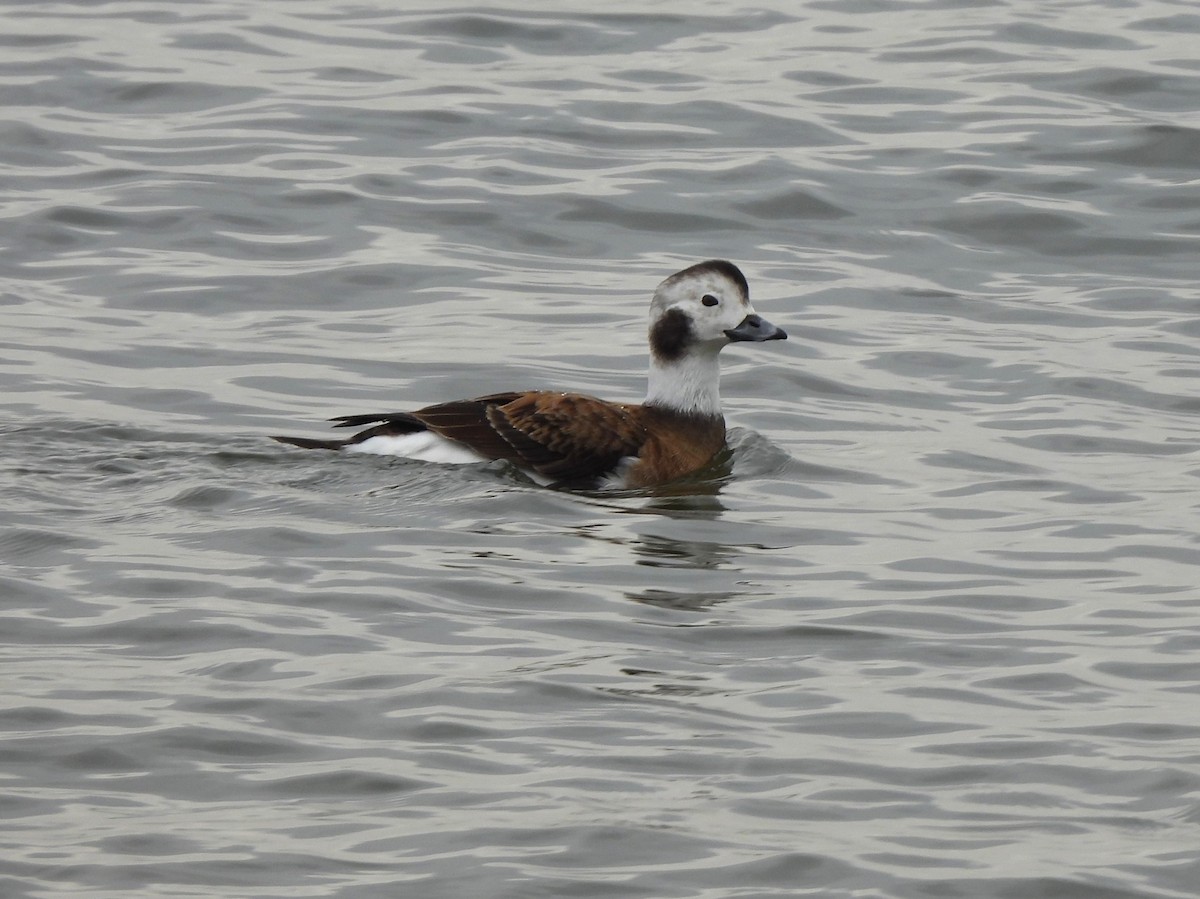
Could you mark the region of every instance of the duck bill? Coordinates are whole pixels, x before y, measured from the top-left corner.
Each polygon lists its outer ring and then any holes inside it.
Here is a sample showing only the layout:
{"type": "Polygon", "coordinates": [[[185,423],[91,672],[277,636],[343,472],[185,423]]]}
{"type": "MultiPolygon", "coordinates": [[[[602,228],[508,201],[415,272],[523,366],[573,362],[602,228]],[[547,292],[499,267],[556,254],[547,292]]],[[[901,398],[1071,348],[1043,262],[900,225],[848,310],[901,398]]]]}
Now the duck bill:
{"type": "Polygon", "coordinates": [[[729,329],[724,332],[731,342],[750,341],[757,342],[786,339],[787,335],[785,331],[756,314],[749,314],[735,328],[729,329]]]}

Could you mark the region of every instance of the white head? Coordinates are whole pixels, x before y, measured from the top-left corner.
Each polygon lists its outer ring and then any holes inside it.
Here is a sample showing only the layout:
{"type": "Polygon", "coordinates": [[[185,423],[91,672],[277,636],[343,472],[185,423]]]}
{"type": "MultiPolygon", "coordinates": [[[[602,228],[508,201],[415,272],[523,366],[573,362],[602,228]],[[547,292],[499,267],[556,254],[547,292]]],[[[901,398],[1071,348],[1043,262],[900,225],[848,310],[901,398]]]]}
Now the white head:
{"type": "Polygon", "coordinates": [[[718,353],[726,344],[737,341],[761,341],[786,338],[786,333],[757,315],[750,304],[747,280],[739,269],[727,260],[711,260],[694,265],[667,278],[656,289],[650,308],[649,340],[651,353],[649,387],[646,402],[691,414],[720,416],[718,353]]]}

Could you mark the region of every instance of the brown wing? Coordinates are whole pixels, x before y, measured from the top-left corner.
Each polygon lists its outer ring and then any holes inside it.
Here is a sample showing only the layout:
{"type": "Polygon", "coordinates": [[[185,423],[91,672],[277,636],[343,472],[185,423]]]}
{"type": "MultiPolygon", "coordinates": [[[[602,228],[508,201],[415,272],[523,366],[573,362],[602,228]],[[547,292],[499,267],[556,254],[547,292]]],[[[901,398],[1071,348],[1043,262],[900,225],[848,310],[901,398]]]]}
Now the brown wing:
{"type": "Polygon", "coordinates": [[[489,419],[489,408],[508,403],[523,395],[522,391],[488,395],[472,399],[453,401],[426,407],[409,414],[411,418],[416,420],[427,429],[450,439],[456,440],[493,459],[504,459],[520,464],[521,460],[511,445],[496,432],[489,419]]]}
{"type": "Polygon", "coordinates": [[[647,435],[637,416],[626,407],[583,395],[535,391],[523,393],[507,393],[436,405],[411,414],[432,431],[461,442],[486,455],[522,465],[561,482],[577,482],[596,478],[613,470],[622,457],[637,455],[647,435]]]}

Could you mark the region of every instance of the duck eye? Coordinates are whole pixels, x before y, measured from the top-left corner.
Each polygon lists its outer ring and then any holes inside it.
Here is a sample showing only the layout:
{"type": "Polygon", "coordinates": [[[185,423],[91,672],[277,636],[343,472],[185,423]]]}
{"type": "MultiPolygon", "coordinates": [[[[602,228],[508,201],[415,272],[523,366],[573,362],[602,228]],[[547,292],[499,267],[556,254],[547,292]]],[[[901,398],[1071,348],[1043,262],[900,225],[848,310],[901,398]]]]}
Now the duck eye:
{"type": "Polygon", "coordinates": [[[702,296],[702,300],[703,305],[710,307],[718,305],[719,301],[717,297],[711,294],[706,294],[702,296]]]}

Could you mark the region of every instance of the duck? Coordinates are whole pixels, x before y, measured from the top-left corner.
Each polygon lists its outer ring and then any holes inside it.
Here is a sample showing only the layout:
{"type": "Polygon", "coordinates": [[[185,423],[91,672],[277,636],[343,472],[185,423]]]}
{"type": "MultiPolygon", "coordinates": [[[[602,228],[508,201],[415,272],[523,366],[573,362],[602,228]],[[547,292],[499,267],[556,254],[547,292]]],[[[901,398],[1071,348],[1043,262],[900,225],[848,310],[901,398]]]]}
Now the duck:
{"type": "Polygon", "coordinates": [[[440,463],[477,463],[504,459],[544,486],[572,489],[632,489],[657,487],[702,472],[726,446],[726,427],[719,394],[719,352],[729,344],[787,339],[787,332],[758,315],[751,305],[748,282],[741,270],[728,260],[714,259],[696,263],[667,277],[655,289],[649,309],[649,369],[646,399],[639,404],[608,401],[584,394],[540,389],[492,393],[474,398],[445,402],[406,412],[343,415],[330,419],[337,428],[361,428],[349,437],[328,439],[272,435],[274,440],[300,448],[395,456],[440,463]]]}

